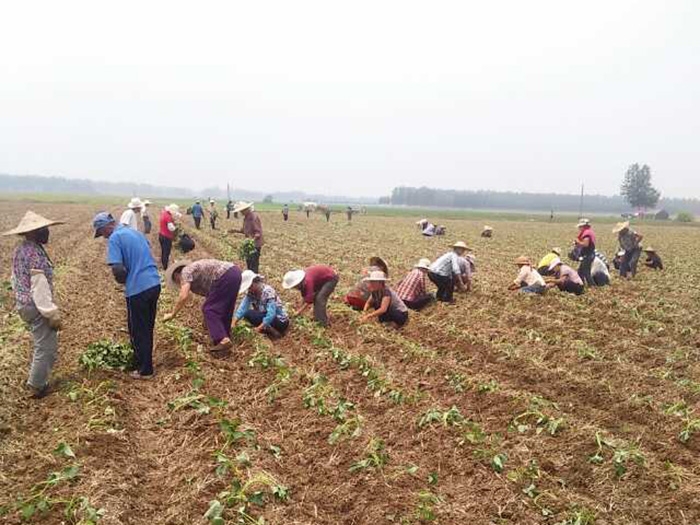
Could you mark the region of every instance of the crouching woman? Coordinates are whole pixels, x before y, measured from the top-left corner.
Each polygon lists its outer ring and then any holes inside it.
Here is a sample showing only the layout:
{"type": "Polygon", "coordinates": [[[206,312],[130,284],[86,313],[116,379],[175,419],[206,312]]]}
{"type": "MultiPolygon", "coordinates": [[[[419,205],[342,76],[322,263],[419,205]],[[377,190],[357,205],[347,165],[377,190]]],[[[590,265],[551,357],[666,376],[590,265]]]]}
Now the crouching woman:
{"type": "Polygon", "coordinates": [[[370,296],[365,305],[364,310],[365,313],[361,320],[364,322],[376,318],[382,323],[391,323],[394,327],[398,328],[406,324],[408,320],[408,309],[404,302],[399,298],[397,294],[386,285],[387,277],[382,271],[373,271],[366,279],[370,293],[370,296]],[[370,312],[371,308],[375,311],[370,312]]]}
{"type": "Polygon", "coordinates": [[[273,287],[265,283],[263,276],[257,274],[250,270],[245,270],[242,275],[242,281],[240,293],[245,295],[235,315],[234,326],[243,318],[254,327],[257,332],[266,334],[273,338],[281,338],[289,327],[289,318],[279,296],[273,287]]]}

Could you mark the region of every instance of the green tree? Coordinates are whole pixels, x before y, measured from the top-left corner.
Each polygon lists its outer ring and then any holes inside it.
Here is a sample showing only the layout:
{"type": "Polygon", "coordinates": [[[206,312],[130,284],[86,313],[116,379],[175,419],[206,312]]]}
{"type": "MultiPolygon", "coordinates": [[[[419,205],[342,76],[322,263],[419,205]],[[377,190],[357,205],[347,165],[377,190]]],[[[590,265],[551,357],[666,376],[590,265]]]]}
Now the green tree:
{"type": "Polygon", "coordinates": [[[268,195],[264,197],[263,202],[264,203],[273,203],[273,197],[272,195],[268,195]]]}
{"type": "Polygon", "coordinates": [[[650,167],[646,164],[641,167],[636,163],[629,167],[625,175],[621,188],[621,194],[630,204],[633,208],[644,209],[653,208],[658,203],[660,196],[660,192],[651,185],[651,172],[650,167]]]}

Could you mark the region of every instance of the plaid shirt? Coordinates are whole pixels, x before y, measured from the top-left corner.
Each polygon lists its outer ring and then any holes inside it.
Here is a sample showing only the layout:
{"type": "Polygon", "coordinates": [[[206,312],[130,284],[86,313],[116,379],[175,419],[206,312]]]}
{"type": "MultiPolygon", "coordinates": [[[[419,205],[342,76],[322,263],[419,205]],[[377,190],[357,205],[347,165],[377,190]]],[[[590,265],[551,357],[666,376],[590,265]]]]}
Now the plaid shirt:
{"type": "Polygon", "coordinates": [[[453,277],[461,274],[462,270],[460,267],[459,256],[453,251],[445,253],[430,265],[430,271],[438,275],[445,277],[453,277]]]}
{"type": "Polygon", "coordinates": [[[410,272],[400,281],[396,287],[395,292],[402,301],[413,301],[426,294],[425,281],[425,274],[419,269],[415,268],[410,272]]]}
{"type": "Polygon", "coordinates": [[[32,304],[31,285],[31,270],[36,269],[43,271],[53,292],[53,265],[42,245],[25,239],[15,250],[13,259],[12,286],[15,294],[16,304],[18,308],[32,304]]]}

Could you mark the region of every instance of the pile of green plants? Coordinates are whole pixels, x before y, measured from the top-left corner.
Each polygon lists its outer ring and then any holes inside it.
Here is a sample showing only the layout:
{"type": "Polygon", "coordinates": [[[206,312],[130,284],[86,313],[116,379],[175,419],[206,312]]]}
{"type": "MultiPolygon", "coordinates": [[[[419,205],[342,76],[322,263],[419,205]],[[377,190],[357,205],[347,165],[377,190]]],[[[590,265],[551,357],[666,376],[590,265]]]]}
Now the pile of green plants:
{"type": "Polygon", "coordinates": [[[80,365],[90,371],[98,369],[118,369],[123,371],[133,369],[135,365],[134,357],[132,348],[130,344],[106,340],[100,340],[89,344],[85,352],[83,352],[79,358],[80,365]]]}
{"type": "Polygon", "coordinates": [[[239,254],[240,258],[244,260],[248,258],[254,254],[256,250],[255,243],[253,239],[245,239],[242,243],[239,248],[239,254]]]}

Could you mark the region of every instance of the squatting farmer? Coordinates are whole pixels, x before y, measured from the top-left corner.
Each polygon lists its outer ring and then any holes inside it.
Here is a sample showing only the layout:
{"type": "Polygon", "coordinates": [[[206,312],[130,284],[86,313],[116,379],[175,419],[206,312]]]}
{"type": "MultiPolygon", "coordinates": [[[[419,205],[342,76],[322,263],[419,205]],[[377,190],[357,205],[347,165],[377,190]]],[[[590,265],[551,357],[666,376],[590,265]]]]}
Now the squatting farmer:
{"type": "Polygon", "coordinates": [[[523,293],[530,294],[544,294],[546,290],[546,285],[542,276],[538,271],[534,269],[532,264],[529,258],[525,256],[520,256],[515,261],[515,265],[520,269],[514,282],[509,285],[509,290],[518,290],[523,293]]]}
{"type": "Polygon", "coordinates": [[[450,303],[454,302],[453,294],[455,286],[461,291],[466,291],[467,287],[462,277],[462,270],[459,259],[467,252],[468,247],[464,242],[460,241],[453,245],[453,250],[446,253],[433,262],[430,266],[428,274],[429,279],[437,286],[437,297],[438,301],[450,303]]]}
{"type": "Polygon", "coordinates": [[[404,303],[409,308],[413,310],[420,310],[435,299],[434,295],[427,292],[426,285],[426,276],[429,270],[430,263],[430,259],[422,258],[413,268],[397,285],[395,290],[397,295],[404,303]]]}
{"type": "Polygon", "coordinates": [[[649,269],[663,270],[663,264],[662,260],[653,247],[650,246],[643,249],[646,254],[646,259],[644,263],[646,267],[651,268],[649,269]]]}
{"type": "Polygon", "coordinates": [[[278,338],[283,336],[290,324],[288,315],[278,294],[273,287],[266,283],[264,276],[256,274],[249,270],[245,270],[242,275],[242,282],[239,293],[245,295],[235,314],[234,326],[242,319],[248,321],[258,333],[266,334],[272,338],[278,338]]]}
{"type": "Polygon", "coordinates": [[[114,277],[117,282],[125,285],[124,291],[126,299],[128,326],[137,369],[131,373],[131,377],[137,379],[150,379],[154,374],[152,358],[154,336],[153,336],[159,298],[161,289],[160,278],[155,262],[151,254],[149,243],[144,235],[123,225],[117,225],[113,217],[108,212],[100,212],[93,218],[93,227],[95,231],[95,238],[100,237],[107,239],[107,263],[111,268],[114,277]]]}
{"type": "Polygon", "coordinates": [[[327,307],[328,299],[335,289],[339,280],[339,276],[333,268],[325,265],[314,265],[302,270],[295,270],[287,272],[283,279],[283,288],[287,290],[298,289],[302,298],[302,304],[296,311],[297,316],[302,315],[313,303],[314,320],[323,326],[329,326],[327,307]]]}
{"type": "Polygon", "coordinates": [[[584,284],[579,274],[571,267],[563,263],[561,259],[555,259],[550,265],[549,270],[550,276],[546,285],[548,289],[556,287],[561,291],[579,295],[583,294],[584,290],[584,284]]]}
{"type": "Polygon", "coordinates": [[[384,273],[380,271],[372,271],[369,276],[365,278],[368,284],[370,292],[370,296],[365,305],[363,310],[364,314],[360,320],[364,322],[377,318],[380,323],[391,323],[396,329],[406,324],[409,315],[407,307],[394,291],[386,284],[388,279],[384,273]]]}
{"type": "Polygon", "coordinates": [[[202,307],[203,317],[213,344],[212,353],[226,353],[233,345],[231,338],[231,330],[237,297],[241,284],[241,270],[233,263],[212,259],[203,259],[194,262],[184,261],[178,261],[173,263],[166,273],[166,283],[170,288],[179,289],[179,294],[172,312],[165,315],[162,320],[167,321],[172,319],[178,314],[190,297],[191,293],[205,297],[202,307]]]}
{"type": "Polygon", "coordinates": [[[370,295],[368,284],[365,278],[373,271],[381,271],[387,276],[389,276],[389,271],[387,263],[380,257],[374,256],[369,259],[368,266],[362,269],[360,279],[352,289],[348,292],[344,298],[344,303],[359,311],[363,310],[366,303],[370,295]]]}
{"type": "Polygon", "coordinates": [[[58,355],[58,332],[62,326],[59,309],[55,302],[53,290],[53,263],[44,248],[49,239],[49,227],[64,223],[47,219],[31,211],[27,211],[17,227],[4,233],[3,236],[18,235],[24,239],[14,250],[12,268],[12,286],[15,296],[16,308],[20,317],[28,326],[33,338],[33,354],[28,379],[26,384],[32,398],[42,398],[49,392],[49,378],[58,355]]]}

